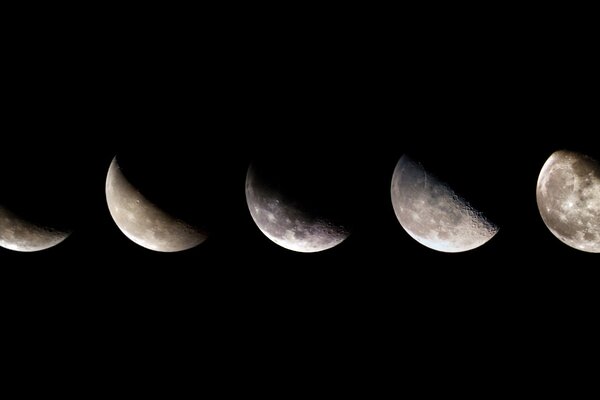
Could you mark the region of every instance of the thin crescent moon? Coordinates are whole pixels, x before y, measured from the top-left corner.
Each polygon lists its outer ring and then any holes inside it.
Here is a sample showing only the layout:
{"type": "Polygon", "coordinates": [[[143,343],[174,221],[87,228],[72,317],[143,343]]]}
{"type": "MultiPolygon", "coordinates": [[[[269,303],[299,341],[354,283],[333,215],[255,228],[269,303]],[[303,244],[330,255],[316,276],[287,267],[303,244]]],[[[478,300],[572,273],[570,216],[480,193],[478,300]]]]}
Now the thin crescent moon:
{"type": "Polygon", "coordinates": [[[24,219],[16,215],[6,208],[0,205],[0,246],[11,250],[23,252],[33,252],[47,249],[56,246],[67,238],[71,232],[66,232],[35,224],[24,219]]]}
{"type": "Polygon", "coordinates": [[[207,239],[207,235],[195,227],[163,211],[139,192],[125,177],[117,161],[117,157],[114,157],[108,170],[105,189],[108,208],[114,221],[124,235],[137,244],[148,249],[161,252],[175,252],[190,249],[202,243],[207,239]]]}
{"type": "Polygon", "coordinates": [[[257,183],[254,169],[251,164],[247,171],[245,190],[247,204],[251,215],[259,230],[269,239],[280,246],[289,250],[305,253],[319,252],[335,247],[344,241],[350,234],[349,230],[325,218],[319,218],[311,215],[304,210],[294,205],[287,199],[275,192],[266,190],[257,183]]]}
{"type": "Polygon", "coordinates": [[[407,233],[418,242],[425,246],[438,251],[451,253],[471,250],[485,244],[498,232],[499,228],[486,219],[484,215],[471,207],[467,201],[459,196],[449,187],[427,172],[422,165],[405,154],[398,161],[393,174],[391,188],[391,195],[393,207],[398,220],[407,233]]]}

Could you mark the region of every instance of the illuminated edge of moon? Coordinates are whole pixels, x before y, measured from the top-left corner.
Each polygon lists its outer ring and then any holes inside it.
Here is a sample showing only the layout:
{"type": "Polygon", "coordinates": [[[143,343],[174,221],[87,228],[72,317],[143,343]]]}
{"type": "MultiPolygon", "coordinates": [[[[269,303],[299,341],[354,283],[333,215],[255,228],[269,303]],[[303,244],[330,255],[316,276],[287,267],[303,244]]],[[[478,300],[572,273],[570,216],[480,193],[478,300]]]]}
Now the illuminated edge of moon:
{"type": "Polygon", "coordinates": [[[18,216],[4,207],[0,205],[0,227],[2,231],[2,235],[0,235],[0,246],[13,251],[24,252],[33,252],[45,250],[53,247],[61,243],[71,235],[71,231],[56,230],[48,227],[44,227],[30,222],[18,216]],[[29,235],[33,235],[33,238],[26,238],[25,235],[16,235],[17,230],[23,230],[29,235]],[[11,238],[5,238],[6,233],[10,229],[12,233],[11,238]],[[35,241],[39,242],[36,245],[31,243],[35,241]]]}

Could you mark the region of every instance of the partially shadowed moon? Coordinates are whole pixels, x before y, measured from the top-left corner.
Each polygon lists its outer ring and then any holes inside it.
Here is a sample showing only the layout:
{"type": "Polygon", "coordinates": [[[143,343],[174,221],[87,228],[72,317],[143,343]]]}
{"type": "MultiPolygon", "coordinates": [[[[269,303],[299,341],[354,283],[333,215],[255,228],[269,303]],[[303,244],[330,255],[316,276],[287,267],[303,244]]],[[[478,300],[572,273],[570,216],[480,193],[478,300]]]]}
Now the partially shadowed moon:
{"type": "Polygon", "coordinates": [[[537,203],[542,219],[548,228],[556,237],[569,246],[582,251],[596,253],[600,253],[600,164],[595,160],[585,155],[570,151],[561,150],[552,154],[544,164],[538,178],[536,193],[537,203]]]}
{"type": "Polygon", "coordinates": [[[68,232],[54,229],[43,225],[39,225],[22,218],[16,215],[6,208],[0,205],[0,246],[12,250],[24,252],[33,252],[47,249],[57,245],[67,238],[71,234],[68,232]]]}
{"type": "Polygon", "coordinates": [[[407,233],[417,241],[427,247],[441,252],[462,252],[474,249],[488,242],[498,231],[498,227],[492,223],[480,212],[474,209],[467,201],[457,194],[445,183],[428,173],[420,163],[404,154],[397,164],[393,174],[391,186],[391,199],[395,213],[400,223],[407,233]]]}
{"type": "MultiPolygon", "coordinates": [[[[351,234],[349,229],[326,212],[320,212],[309,206],[297,197],[286,195],[278,186],[281,182],[271,181],[252,164],[247,171],[245,189],[247,204],[251,215],[261,232],[276,244],[292,251],[308,253],[323,251],[335,247],[344,241],[351,234]]],[[[321,201],[327,201],[327,196],[322,196],[321,201]]],[[[293,180],[288,185],[298,184],[293,180]]]]}
{"type": "Polygon", "coordinates": [[[148,249],[163,252],[175,252],[190,249],[202,243],[208,237],[205,233],[191,224],[181,220],[162,210],[155,204],[149,200],[132,185],[123,173],[115,156],[109,168],[106,181],[106,197],[109,210],[115,222],[121,231],[130,239],[137,244],[148,249]]]}

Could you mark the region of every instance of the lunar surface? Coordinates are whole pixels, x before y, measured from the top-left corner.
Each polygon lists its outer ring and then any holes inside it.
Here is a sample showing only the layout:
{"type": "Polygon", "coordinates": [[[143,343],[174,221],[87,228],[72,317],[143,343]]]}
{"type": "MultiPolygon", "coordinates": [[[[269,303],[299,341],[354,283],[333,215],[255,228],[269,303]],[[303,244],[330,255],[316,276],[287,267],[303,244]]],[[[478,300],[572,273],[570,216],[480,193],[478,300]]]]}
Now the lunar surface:
{"type": "Polygon", "coordinates": [[[165,252],[175,252],[190,249],[200,244],[207,238],[206,234],[193,226],[172,216],[162,210],[142,195],[125,177],[115,157],[109,168],[106,181],[106,196],[108,207],[112,217],[119,228],[127,237],[140,246],[156,251],[165,252]]]}
{"type": "Polygon", "coordinates": [[[262,182],[252,164],[247,171],[245,190],[247,202],[251,216],[263,234],[275,243],[289,250],[307,253],[323,251],[341,244],[350,234],[349,230],[325,216],[317,215],[276,190],[268,186],[268,183],[262,182]]]}
{"type": "Polygon", "coordinates": [[[394,210],[399,222],[409,235],[417,241],[427,247],[442,252],[462,252],[474,249],[488,242],[499,230],[497,226],[489,221],[484,215],[471,207],[468,202],[459,196],[448,186],[427,172],[422,165],[404,154],[397,164],[393,174],[391,186],[391,197],[394,210]]]}
{"type": "Polygon", "coordinates": [[[0,246],[12,250],[24,252],[34,252],[50,248],[60,243],[68,237],[70,233],[35,224],[19,217],[4,207],[0,205],[0,246]]]}
{"type": "Polygon", "coordinates": [[[587,252],[600,253],[600,164],[595,160],[585,155],[574,152],[561,150],[552,154],[543,166],[538,178],[536,193],[537,204],[542,218],[549,230],[559,239],[566,244],[576,249],[587,252]]]}

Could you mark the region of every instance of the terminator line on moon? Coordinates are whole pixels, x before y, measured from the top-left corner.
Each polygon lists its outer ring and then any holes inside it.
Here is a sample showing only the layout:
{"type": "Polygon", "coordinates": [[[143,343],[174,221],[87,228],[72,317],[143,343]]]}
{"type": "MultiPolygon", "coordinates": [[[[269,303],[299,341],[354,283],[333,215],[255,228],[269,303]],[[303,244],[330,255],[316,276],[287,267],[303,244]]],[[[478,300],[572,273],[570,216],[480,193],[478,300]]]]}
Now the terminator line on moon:
{"type": "Polygon", "coordinates": [[[468,202],[459,196],[448,186],[427,172],[422,165],[405,154],[398,161],[393,174],[391,188],[391,197],[394,210],[399,222],[409,235],[423,245],[432,249],[443,252],[461,252],[474,249],[486,243],[498,232],[499,228],[488,220],[483,214],[473,209],[468,202]]]}
{"type": "Polygon", "coordinates": [[[208,236],[193,226],[170,215],[159,208],[140,193],[125,177],[115,157],[109,168],[106,181],[106,200],[112,217],[119,228],[127,237],[137,244],[151,250],[163,252],[175,252],[189,249],[201,244],[208,236]]]}
{"type": "Polygon", "coordinates": [[[538,178],[536,193],[537,204],[543,221],[551,232],[564,243],[578,250],[594,253],[600,253],[600,164],[595,160],[585,155],[570,151],[561,150],[553,153],[544,164],[538,178]]]}
{"type": "Polygon", "coordinates": [[[0,246],[11,250],[23,252],[33,252],[47,249],[56,246],[67,238],[71,232],[62,231],[30,222],[16,215],[4,207],[0,205],[0,246]]]}
{"type": "Polygon", "coordinates": [[[349,236],[350,232],[342,226],[325,217],[312,215],[310,212],[279,193],[270,190],[260,181],[255,170],[251,164],[246,175],[245,191],[248,208],[254,221],[263,234],[280,246],[293,251],[307,253],[323,251],[334,247],[340,244],[349,236]]]}

